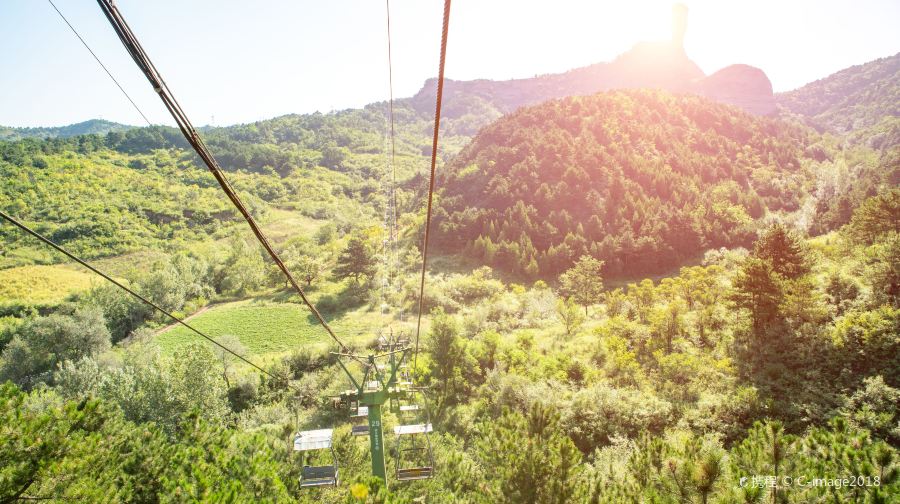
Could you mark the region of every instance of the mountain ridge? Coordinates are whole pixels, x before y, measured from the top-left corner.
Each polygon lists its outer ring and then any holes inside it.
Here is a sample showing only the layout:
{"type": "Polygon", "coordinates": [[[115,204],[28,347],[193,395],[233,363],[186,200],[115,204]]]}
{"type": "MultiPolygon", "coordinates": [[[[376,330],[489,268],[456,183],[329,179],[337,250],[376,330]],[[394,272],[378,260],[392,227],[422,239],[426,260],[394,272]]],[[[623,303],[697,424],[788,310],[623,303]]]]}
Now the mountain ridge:
{"type": "Polygon", "coordinates": [[[0,126],[0,140],[17,140],[27,138],[68,138],[76,136],[92,134],[102,134],[125,131],[136,128],[136,126],[128,125],[102,119],[89,119],[81,122],[60,126],[38,127],[16,127],[0,126]]]}
{"type": "MultiPolygon", "coordinates": [[[[509,113],[521,107],[568,96],[585,96],[604,91],[645,88],[700,95],[718,102],[736,106],[755,115],[773,115],[777,111],[771,81],[762,69],[743,64],[734,64],[721,69],[708,76],[687,55],[683,42],[687,26],[687,7],[676,5],[673,11],[673,28],[671,40],[638,42],[629,50],[609,62],[601,62],[560,73],[547,74],[534,77],[499,81],[483,79],[465,81],[444,80],[444,100],[453,111],[457,102],[476,97],[494,105],[503,113],[509,113]]],[[[411,100],[417,111],[425,112],[434,101],[436,86],[435,79],[428,79],[420,90],[411,100]]]]}

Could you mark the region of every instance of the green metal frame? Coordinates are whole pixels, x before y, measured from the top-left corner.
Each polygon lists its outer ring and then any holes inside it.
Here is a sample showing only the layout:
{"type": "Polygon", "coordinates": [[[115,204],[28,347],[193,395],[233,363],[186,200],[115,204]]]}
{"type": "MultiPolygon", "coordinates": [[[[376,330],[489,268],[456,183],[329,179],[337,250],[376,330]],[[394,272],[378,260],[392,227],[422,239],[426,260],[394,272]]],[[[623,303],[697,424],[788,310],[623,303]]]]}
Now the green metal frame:
{"type": "MultiPolygon", "coordinates": [[[[342,398],[355,400],[357,404],[368,407],[368,421],[369,427],[370,449],[372,460],[372,474],[380,478],[387,484],[382,413],[382,407],[386,404],[399,407],[399,400],[406,398],[408,391],[403,387],[398,387],[398,371],[410,350],[408,346],[381,354],[373,354],[366,357],[364,374],[362,380],[358,382],[343,361],[339,357],[338,362],[349,378],[355,390],[342,394],[342,398]],[[389,357],[389,373],[379,372],[376,363],[376,359],[389,357]],[[380,388],[374,389],[367,389],[368,378],[372,370],[380,388]]],[[[362,362],[358,357],[349,354],[335,353],[340,357],[350,357],[362,362]]]]}

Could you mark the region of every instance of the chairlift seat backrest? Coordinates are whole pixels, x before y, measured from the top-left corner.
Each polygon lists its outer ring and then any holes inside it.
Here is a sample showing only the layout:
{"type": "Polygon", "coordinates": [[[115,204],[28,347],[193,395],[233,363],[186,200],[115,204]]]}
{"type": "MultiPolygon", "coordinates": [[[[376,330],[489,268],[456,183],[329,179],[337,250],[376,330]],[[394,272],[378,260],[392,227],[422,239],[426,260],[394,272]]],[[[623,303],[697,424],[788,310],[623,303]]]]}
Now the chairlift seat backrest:
{"type": "Polygon", "coordinates": [[[302,431],[298,433],[294,440],[294,451],[306,451],[324,449],[328,449],[332,447],[333,429],[319,429],[321,430],[302,431]]]}
{"type": "Polygon", "coordinates": [[[429,433],[433,431],[431,422],[426,424],[417,424],[403,425],[395,426],[394,431],[397,436],[407,435],[424,434],[429,433]]]}
{"type": "Polygon", "coordinates": [[[396,476],[399,481],[408,481],[426,479],[432,478],[434,468],[426,466],[424,467],[402,468],[397,470],[396,476]]]}
{"type": "Polygon", "coordinates": [[[300,481],[300,487],[335,486],[337,483],[338,470],[336,466],[328,465],[330,466],[303,466],[300,481]]]}

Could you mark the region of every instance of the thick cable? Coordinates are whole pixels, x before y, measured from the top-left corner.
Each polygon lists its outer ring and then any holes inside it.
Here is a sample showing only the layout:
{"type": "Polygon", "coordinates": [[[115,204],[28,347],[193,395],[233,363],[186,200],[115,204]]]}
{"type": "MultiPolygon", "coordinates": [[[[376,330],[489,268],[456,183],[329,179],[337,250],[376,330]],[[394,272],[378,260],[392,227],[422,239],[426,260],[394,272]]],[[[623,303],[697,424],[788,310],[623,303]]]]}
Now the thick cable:
{"type": "Polygon", "coordinates": [[[426,219],[422,252],[422,266],[421,273],[415,348],[413,364],[413,369],[416,369],[421,327],[427,266],[427,255],[429,242],[435,182],[436,163],[442,103],[446,54],[451,0],[445,0],[444,5],[442,37],[441,41],[439,71],[437,84],[435,114],[431,158],[430,173],[426,219]]]}
{"type": "Polygon", "coordinates": [[[206,165],[228,197],[249,225],[253,233],[317,320],[343,351],[347,349],[312,303],[311,303],[300,285],[292,275],[246,207],[221,169],[217,161],[209,150],[142,47],[120,12],[111,0],[96,0],[123,44],[139,68],[145,75],[176,122],[182,133],[206,165]]]}

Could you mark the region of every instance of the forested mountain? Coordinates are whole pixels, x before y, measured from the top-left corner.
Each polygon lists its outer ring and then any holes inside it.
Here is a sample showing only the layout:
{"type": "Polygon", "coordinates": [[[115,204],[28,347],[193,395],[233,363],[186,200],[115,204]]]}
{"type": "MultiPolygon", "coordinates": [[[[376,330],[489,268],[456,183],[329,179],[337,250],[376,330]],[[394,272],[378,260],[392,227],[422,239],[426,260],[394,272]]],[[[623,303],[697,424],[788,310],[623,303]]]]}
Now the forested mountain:
{"type": "Polygon", "coordinates": [[[449,250],[468,250],[488,263],[534,277],[556,275],[584,253],[605,261],[608,275],[647,274],[667,269],[711,247],[748,245],[755,235],[755,221],[772,212],[798,210],[806,176],[801,162],[805,147],[815,141],[810,132],[783,122],[752,116],[701,98],[648,91],[627,91],[568,98],[522,109],[485,128],[453,162],[438,185],[444,189],[437,221],[443,247],[449,250]]]}
{"type": "Polygon", "coordinates": [[[776,98],[778,104],[791,112],[806,117],[814,126],[834,132],[843,133],[869,129],[873,144],[877,147],[882,148],[900,143],[900,71],[900,53],[845,69],[792,91],[778,94],[776,98]]]}
{"type": "Polygon", "coordinates": [[[19,128],[0,126],[0,140],[16,140],[26,138],[65,138],[82,135],[95,134],[104,134],[115,131],[125,131],[135,127],[100,119],[92,119],[90,120],[65,126],[55,127],[45,127],[19,128]]]}

